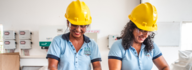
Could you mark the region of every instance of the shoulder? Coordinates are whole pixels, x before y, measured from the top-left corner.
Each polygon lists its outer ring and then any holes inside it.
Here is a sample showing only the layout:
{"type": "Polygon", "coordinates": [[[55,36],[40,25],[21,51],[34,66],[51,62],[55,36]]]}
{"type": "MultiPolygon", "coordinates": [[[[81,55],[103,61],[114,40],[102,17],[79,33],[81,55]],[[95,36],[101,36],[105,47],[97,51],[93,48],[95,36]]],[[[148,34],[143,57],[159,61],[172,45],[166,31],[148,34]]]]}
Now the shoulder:
{"type": "Polygon", "coordinates": [[[53,40],[56,41],[58,41],[62,40],[62,35],[57,35],[59,36],[55,36],[53,40]]]}
{"type": "Polygon", "coordinates": [[[154,41],[153,44],[153,49],[159,49],[156,43],[154,41]]]}
{"type": "Polygon", "coordinates": [[[156,45],[158,44],[153,43],[153,48],[152,53],[153,51],[154,55],[157,55],[161,53],[161,52],[158,46],[156,45]]]}
{"type": "Polygon", "coordinates": [[[122,43],[122,39],[120,39],[116,41],[112,44],[113,45],[110,47],[114,48],[112,47],[117,47],[121,49],[123,49],[122,43]]]}
{"type": "Polygon", "coordinates": [[[88,43],[91,44],[97,45],[97,42],[96,44],[95,40],[89,38],[90,42],[88,43]]]}
{"type": "Polygon", "coordinates": [[[55,36],[54,39],[57,40],[62,38],[62,35],[57,35],[59,36],[55,36]]]}
{"type": "Polygon", "coordinates": [[[120,40],[115,41],[113,44],[117,45],[121,45],[122,47],[122,39],[118,39],[120,40]]]}
{"type": "Polygon", "coordinates": [[[63,36],[65,34],[61,35],[55,36],[53,40],[51,41],[57,43],[59,44],[62,43],[64,44],[64,42],[67,42],[67,39],[64,39],[63,36]]]}
{"type": "Polygon", "coordinates": [[[97,44],[93,39],[89,39],[90,41],[88,44],[90,48],[94,49],[99,48],[97,44]]]}
{"type": "Polygon", "coordinates": [[[124,50],[124,49],[122,45],[122,39],[118,39],[120,40],[115,41],[111,47],[111,50],[124,50]]]}

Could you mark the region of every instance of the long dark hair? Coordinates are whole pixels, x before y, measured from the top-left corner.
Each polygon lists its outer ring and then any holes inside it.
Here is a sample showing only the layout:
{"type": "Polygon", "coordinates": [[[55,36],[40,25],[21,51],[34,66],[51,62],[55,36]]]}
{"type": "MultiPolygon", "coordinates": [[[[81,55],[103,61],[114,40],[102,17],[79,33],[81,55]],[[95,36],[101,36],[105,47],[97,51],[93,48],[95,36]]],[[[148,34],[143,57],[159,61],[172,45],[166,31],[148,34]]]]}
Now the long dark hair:
{"type": "MultiPolygon", "coordinates": [[[[121,37],[120,37],[122,40],[122,45],[125,50],[129,48],[132,44],[133,38],[134,40],[133,31],[134,29],[138,27],[131,21],[129,21],[124,28],[124,30],[122,30],[121,35],[121,37]]],[[[151,34],[144,40],[143,44],[145,44],[145,49],[144,47],[145,51],[150,52],[153,48],[153,39],[155,35],[155,34],[153,31],[152,34],[151,34]]]]}

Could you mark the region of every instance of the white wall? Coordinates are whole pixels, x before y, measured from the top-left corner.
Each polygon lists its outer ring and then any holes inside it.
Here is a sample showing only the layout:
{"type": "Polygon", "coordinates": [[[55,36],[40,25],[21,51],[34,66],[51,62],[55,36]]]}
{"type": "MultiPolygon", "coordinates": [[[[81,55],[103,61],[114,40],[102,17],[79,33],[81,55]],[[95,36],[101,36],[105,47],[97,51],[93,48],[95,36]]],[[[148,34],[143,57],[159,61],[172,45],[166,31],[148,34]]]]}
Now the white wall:
{"type": "Polygon", "coordinates": [[[141,0],[141,3],[150,2],[150,0],[141,0]]]}
{"type": "MultiPolygon", "coordinates": [[[[30,51],[30,55],[33,56],[42,56],[46,55],[46,51],[41,49],[40,48],[38,42],[38,30],[40,26],[45,25],[62,25],[66,24],[66,20],[64,17],[65,12],[66,8],[68,5],[72,0],[0,0],[0,24],[3,24],[4,28],[4,30],[16,30],[14,31],[23,30],[29,30],[33,32],[32,39],[33,43],[32,48],[30,51]]],[[[125,24],[129,21],[128,16],[131,13],[132,9],[140,3],[140,0],[81,0],[83,1],[89,6],[93,20],[92,21],[91,29],[96,30],[100,30],[100,32],[98,35],[98,43],[102,58],[102,66],[103,70],[108,70],[108,54],[109,50],[107,47],[107,36],[110,35],[119,35],[125,24]]],[[[47,60],[45,59],[21,59],[21,65],[47,65],[47,60]]]]}
{"type": "Polygon", "coordinates": [[[151,3],[155,6],[156,6],[158,13],[158,21],[192,21],[192,16],[191,11],[192,13],[192,7],[191,9],[192,5],[192,0],[150,0],[150,4],[151,3]]]}
{"type": "Polygon", "coordinates": [[[179,46],[180,45],[181,31],[181,22],[157,22],[158,28],[157,32],[156,30],[155,32],[155,36],[154,40],[157,45],[160,46],[179,46]]]}
{"type": "Polygon", "coordinates": [[[183,22],[181,32],[182,30],[181,39],[181,48],[179,49],[184,50],[192,50],[192,45],[191,41],[192,37],[191,38],[192,34],[192,33],[188,31],[191,30],[192,30],[191,26],[192,28],[192,22],[183,22]]]}

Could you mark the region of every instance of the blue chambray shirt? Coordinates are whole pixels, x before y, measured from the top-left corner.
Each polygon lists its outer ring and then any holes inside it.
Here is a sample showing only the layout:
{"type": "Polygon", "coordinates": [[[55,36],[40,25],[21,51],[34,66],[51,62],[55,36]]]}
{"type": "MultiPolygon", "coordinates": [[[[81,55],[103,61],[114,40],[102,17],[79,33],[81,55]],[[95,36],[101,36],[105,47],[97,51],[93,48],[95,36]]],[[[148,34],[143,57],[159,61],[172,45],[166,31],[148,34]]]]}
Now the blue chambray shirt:
{"type": "Polygon", "coordinates": [[[55,59],[59,61],[58,66],[58,70],[91,70],[91,63],[97,61],[101,61],[101,58],[98,46],[93,40],[84,35],[83,34],[84,38],[84,43],[79,51],[77,53],[74,47],[70,41],[69,38],[69,34],[71,33],[66,33],[68,34],[59,35],[61,36],[56,36],[53,40],[48,50],[47,57],[45,58],[51,58],[55,59]]]}
{"type": "Polygon", "coordinates": [[[109,53],[108,58],[109,59],[117,59],[122,61],[122,65],[121,70],[151,70],[153,65],[153,60],[161,56],[162,56],[162,54],[158,47],[154,42],[153,46],[154,44],[154,48],[149,52],[147,52],[144,50],[145,46],[146,45],[142,44],[141,49],[138,56],[136,49],[134,49],[131,45],[129,49],[125,50],[122,45],[122,39],[119,40],[117,40],[112,46],[109,53]]]}

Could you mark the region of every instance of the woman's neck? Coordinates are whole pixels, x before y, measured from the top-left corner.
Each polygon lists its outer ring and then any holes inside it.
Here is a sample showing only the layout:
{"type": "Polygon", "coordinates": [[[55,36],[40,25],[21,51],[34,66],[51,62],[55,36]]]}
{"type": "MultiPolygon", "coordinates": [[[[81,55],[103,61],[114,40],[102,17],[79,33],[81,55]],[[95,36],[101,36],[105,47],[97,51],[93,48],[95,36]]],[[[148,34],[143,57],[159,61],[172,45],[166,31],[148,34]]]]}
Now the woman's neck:
{"type": "Polygon", "coordinates": [[[69,40],[72,41],[80,41],[84,40],[83,37],[84,36],[76,37],[75,37],[70,34],[69,36],[69,40]]]}
{"type": "Polygon", "coordinates": [[[142,44],[140,43],[133,43],[132,46],[135,47],[141,47],[142,44]]]}
{"type": "Polygon", "coordinates": [[[136,49],[134,50],[136,50],[138,55],[139,55],[141,48],[142,43],[140,43],[133,41],[132,43],[132,47],[136,49]]]}

